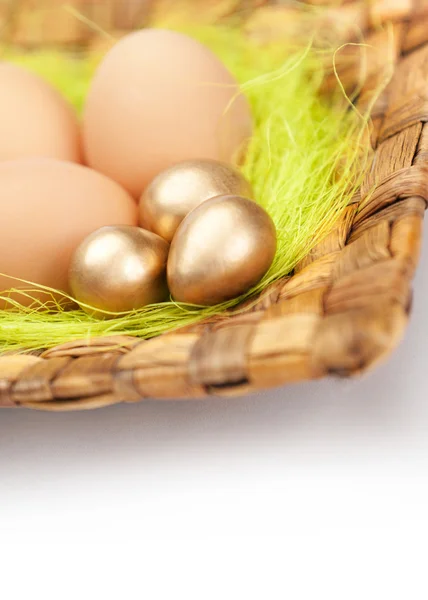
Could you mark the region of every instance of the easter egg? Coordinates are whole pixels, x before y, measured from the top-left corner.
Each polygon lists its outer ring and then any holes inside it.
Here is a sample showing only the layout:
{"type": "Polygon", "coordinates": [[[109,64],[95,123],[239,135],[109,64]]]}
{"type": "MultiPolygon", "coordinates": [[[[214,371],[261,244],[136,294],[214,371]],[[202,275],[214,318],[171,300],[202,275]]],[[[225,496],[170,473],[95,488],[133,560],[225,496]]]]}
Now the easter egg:
{"type": "MultiPolygon", "coordinates": [[[[27,289],[32,287],[11,278],[18,278],[60,290],[66,293],[70,291],[68,283],[68,271],[72,254],[87,235],[104,225],[137,225],[137,207],[132,197],[116,183],[100,174],[80,165],[52,159],[22,159],[0,163],[0,292],[18,287],[27,289]]],[[[32,301],[19,294],[14,294],[19,301],[27,304],[32,301]]],[[[34,295],[47,298],[43,293],[34,295]]]]}
{"type": "Polygon", "coordinates": [[[176,301],[199,305],[214,305],[234,298],[246,292],[260,280],[272,264],[276,250],[276,230],[271,218],[262,207],[249,199],[237,196],[221,196],[207,201],[196,208],[184,219],[178,229],[171,245],[167,268],[168,285],[172,296],[176,301]]]}
{"type": "Polygon", "coordinates": [[[198,158],[230,162],[239,155],[244,143],[252,134],[252,121],[248,102],[240,92],[237,82],[217,57],[205,46],[185,35],[167,30],[146,29],[130,34],[119,41],[105,57],[93,80],[85,108],[83,133],[86,161],[90,166],[116,180],[137,198],[157,174],[180,161],[198,158]]]}
{"type": "Polygon", "coordinates": [[[77,117],[72,108],[60,94],[46,82],[36,75],[22,68],[3,61],[0,65],[0,86],[1,90],[0,99],[0,161],[31,157],[43,157],[52,158],[75,162],[81,162],[82,154],[80,130],[77,117]]]}
{"type": "Polygon", "coordinates": [[[146,189],[141,198],[139,207],[140,213],[140,225],[145,228],[156,233],[170,242],[181,222],[188,213],[206,200],[221,195],[238,195],[252,198],[252,189],[250,184],[236,169],[222,162],[210,160],[188,160],[173,166],[159,174],[146,189]]]}
{"type": "Polygon", "coordinates": [[[102,227],[87,237],[77,249],[72,259],[69,274],[73,297],[83,304],[82,308],[88,313],[101,317],[108,317],[103,311],[118,313],[131,311],[152,303],[156,303],[166,300],[169,295],[166,280],[166,268],[169,246],[167,242],[155,234],[137,227],[123,226],[102,227]]]}

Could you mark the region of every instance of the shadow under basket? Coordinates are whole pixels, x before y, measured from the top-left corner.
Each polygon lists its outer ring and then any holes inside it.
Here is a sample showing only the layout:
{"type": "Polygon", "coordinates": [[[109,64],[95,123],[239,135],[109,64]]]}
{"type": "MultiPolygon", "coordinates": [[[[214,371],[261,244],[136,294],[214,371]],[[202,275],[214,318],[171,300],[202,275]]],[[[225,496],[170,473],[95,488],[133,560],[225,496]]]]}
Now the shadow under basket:
{"type": "MultiPolygon", "coordinates": [[[[388,59],[395,62],[394,76],[372,112],[374,159],[355,200],[346,210],[333,232],[305,258],[292,276],[274,284],[249,311],[225,316],[147,341],[130,337],[114,337],[72,342],[49,350],[40,355],[4,355],[0,357],[0,407],[21,406],[54,411],[97,408],[121,402],[135,402],[143,399],[198,398],[208,395],[223,396],[242,395],[292,382],[321,378],[329,375],[350,376],[366,371],[388,356],[401,340],[405,331],[411,305],[411,284],[418,261],[422,234],[422,223],[428,197],[428,9],[424,2],[394,1],[391,9],[387,1],[348,2],[342,8],[326,9],[326,14],[358,25],[366,34],[366,42],[381,49],[393,35],[393,43],[388,43],[388,59]]],[[[382,64],[369,65],[372,78],[382,69],[382,64]]]]}

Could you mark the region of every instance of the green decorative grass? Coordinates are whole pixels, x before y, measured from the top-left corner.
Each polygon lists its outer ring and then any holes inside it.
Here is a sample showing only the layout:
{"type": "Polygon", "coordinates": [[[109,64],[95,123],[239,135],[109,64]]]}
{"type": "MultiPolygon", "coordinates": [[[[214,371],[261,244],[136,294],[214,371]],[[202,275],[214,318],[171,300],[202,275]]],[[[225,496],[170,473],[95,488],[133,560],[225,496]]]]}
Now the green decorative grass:
{"type": "MultiPolygon", "coordinates": [[[[287,48],[285,44],[260,47],[237,31],[216,26],[191,29],[190,34],[207,44],[224,61],[240,82],[251,103],[256,127],[242,170],[253,184],[257,200],[272,216],[278,231],[278,251],[271,269],[257,286],[241,297],[216,307],[204,308],[179,305],[173,302],[149,306],[130,314],[116,315],[107,320],[95,320],[80,310],[65,310],[59,306],[50,310],[36,302],[30,309],[16,305],[10,310],[0,311],[0,350],[42,349],[78,338],[119,334],[148,338],[194,323],[232,307],[261,293],[271,283],[291,273],[297,264],[330,230],[354,194],[359,183],[362,164],[369,156],[366,132],[368,119],[352,108],[338,83],[337,93],[328,99],[319,94],[319,89],[325,73],[325,65],[334,69],[334,52],[315,53],[309,45],[301,50],[287,48]]],[[[68,56],[50,51],[43,51],[22,55],[8,50],[6,57],[40,74],[57,87],[81,110],[90,80],[100,56],[68,56]]],[[[29,295],[35,285],[27,285],[29,295]]]]}

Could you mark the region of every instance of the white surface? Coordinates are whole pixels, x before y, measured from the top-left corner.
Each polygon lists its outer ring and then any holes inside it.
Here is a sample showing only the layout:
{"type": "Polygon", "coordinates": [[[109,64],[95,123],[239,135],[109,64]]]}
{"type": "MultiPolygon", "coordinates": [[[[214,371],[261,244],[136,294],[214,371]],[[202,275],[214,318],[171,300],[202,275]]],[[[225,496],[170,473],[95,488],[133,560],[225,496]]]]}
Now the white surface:
{"type": "Polygon", "coordinates": [[[406,339],[389,363],[361,381],[328,381],[295,386],[249,398],[181,403],[164,402],[114,407],[93,413],[49,414],[26,411],[0,411],[0,598],[97,598],[144,599],[162,598],[277,599],[426,599],[428,594],[426,541],[428,532],[428,250],[426,246],[415,285],[414,313],[406,339]]]}

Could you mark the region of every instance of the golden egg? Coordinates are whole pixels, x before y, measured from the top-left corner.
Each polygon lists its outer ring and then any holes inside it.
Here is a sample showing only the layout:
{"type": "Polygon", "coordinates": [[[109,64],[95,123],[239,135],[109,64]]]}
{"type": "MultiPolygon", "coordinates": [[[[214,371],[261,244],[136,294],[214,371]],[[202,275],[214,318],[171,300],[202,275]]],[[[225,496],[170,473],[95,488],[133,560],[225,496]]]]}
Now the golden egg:
{"type": "Polygon", "coordinates": [[[260,280],[272,264],[276,250],[276,231],[273,221],[263,208],[247,198],[236,196],[220,196],[207,201],[192,211],[183,221],[179,227],[171,245],[167,268],[167,275],[169,287],[172,296],[176,301],[200,305],[214,305],[238,296],[246,292],[260,280]]]}
{"type": "Polygon", "coordinates": [[[140,213],[140,225],[145,228],[156,233],[170,242],[181,222],[188,213],[205,201],[214,197],[222,195],[237,195],[251,198],[253,193],[250,183],[237,170],[225,163],[206,159],[181,162],[160,173],[146,189],[141,198],[139,207],[140,213]]]}
{"type": "Polygon", "coordinates": [[[73,257],[69,273],[70,285],[73,295],[78,302],[98,310],[82,307],[87,312],[99,317],[109,316],[98,311],[125,312],[140,308],[148,304],[164,301],[168,298],[168,290],[166,282],[166,268],[169,246],[164,240],[155,234],[136,227],[128,226],[112,226],[99,229],[87,237],[78,248],[73,257]]]}

